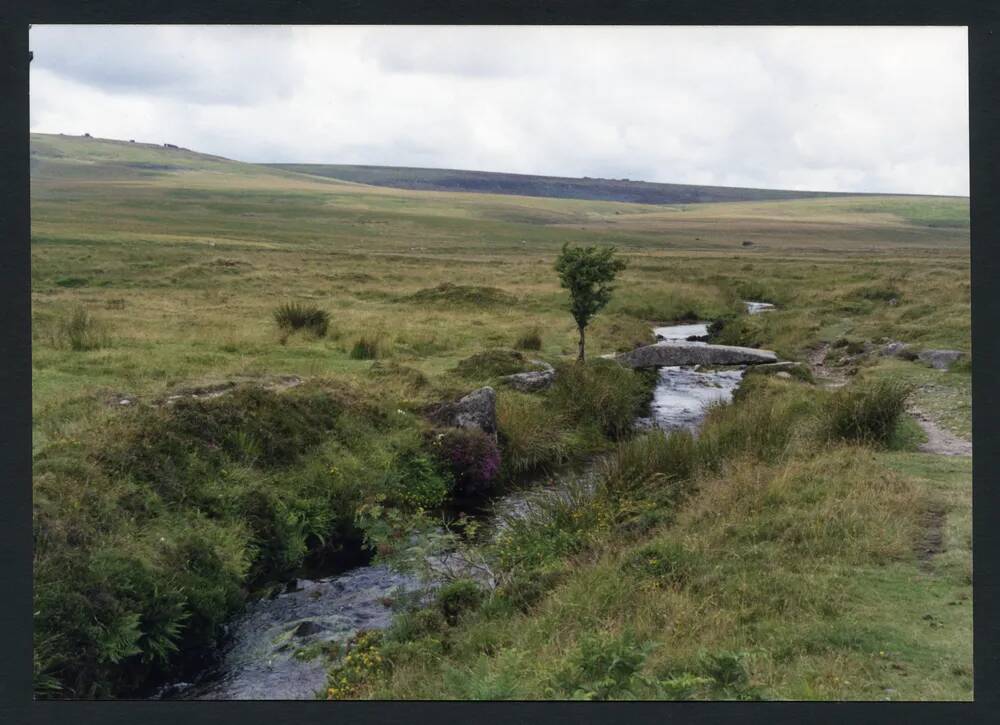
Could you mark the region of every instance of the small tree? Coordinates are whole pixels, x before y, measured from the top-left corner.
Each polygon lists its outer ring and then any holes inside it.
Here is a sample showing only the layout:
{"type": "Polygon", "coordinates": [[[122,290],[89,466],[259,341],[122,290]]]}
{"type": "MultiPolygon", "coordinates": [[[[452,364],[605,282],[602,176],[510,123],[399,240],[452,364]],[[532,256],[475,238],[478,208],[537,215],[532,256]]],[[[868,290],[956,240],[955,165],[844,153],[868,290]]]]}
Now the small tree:
{"type": "Polygon", "coordinates": [[[577,325],[579,333],[579,350],[578,361],[585,361],[585,329],[595,315],[607,305],[614,289],[611,285],[618,273],[626,267],[626,262],[615,256],[615,247],[571,247],[566,242],[555,265],[555,270],[559,273],[561,286],[570,291],[570,311],[577,325]]]}

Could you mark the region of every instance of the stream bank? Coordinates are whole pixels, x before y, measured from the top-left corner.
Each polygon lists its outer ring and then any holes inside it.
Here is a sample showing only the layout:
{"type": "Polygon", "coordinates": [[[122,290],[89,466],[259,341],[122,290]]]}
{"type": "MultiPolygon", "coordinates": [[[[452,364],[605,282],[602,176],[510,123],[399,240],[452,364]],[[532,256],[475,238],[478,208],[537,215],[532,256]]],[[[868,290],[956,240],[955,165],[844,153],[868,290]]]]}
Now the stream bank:
{"type": "MultiPolygon", "coordinates": [[[[331,576],[293,580],[280,594],[248,603],[243,613],[228,626],[226,642],[219,648],[215,662],[191,678],[192,682],[178,682],[159,688],[154,699],[204,699],[214,700],[277,699],[312,699],[326,688],[327,660],[322,651],[346,642],[360,630],[387,628],[393,620],[392,600],[421,589],[419,580],[380,564],[365,564],[331,576]]],[[[666,367],[659,369],[649,416],[635,421],[638,428],[658,428],[665,431],[685,428],[695,432],[711,403],[728,401],[743,376],[743,368],[700,370],[696,367],[666,367]]],[[[549,480],[547,476],[530,488],[514,491],[494,500],[489,513],[482,516],[488,530],[504,517],[530,508],[533,496],[559,494],[539,485],[549,480]]],[[[655,328],[654,332],[664,344],[708,335],[708,322],[655,328]]]]}

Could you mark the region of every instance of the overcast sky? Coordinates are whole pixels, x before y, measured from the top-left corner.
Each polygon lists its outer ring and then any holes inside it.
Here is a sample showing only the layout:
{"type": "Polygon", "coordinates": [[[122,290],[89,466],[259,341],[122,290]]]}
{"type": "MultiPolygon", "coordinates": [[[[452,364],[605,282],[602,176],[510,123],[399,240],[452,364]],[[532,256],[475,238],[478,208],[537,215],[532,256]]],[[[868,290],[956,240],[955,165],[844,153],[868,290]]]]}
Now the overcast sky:
{"type": "Polygon", "coordinates": [[[35,26],[31,31],[31,130],[177,144],[194,150],[253,162],[313,162],[420,166],[770,188],[951,194],[968,195],[968,111],[966,30],[962,28],[466,27],[360,26],[268,27],[198,26],[35,26]]]}

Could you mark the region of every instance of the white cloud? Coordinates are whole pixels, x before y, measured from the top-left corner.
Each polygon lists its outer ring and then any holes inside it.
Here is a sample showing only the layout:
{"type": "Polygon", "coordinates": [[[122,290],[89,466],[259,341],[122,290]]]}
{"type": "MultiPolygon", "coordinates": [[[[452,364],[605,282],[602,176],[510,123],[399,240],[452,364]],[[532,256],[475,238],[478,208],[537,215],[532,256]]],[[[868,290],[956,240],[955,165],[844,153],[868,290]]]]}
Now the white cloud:
{"type": "Polygon", "coordinates": [[[968,194],[968,117],[966,34],[962,28],[457,27],[365,26],[291,27],[35,26],[32,30],[32,129],[173,143],[247,161],[331,162],[445,167],[575,176],[610,176],[659,181],[809,189],[968,194]]]}

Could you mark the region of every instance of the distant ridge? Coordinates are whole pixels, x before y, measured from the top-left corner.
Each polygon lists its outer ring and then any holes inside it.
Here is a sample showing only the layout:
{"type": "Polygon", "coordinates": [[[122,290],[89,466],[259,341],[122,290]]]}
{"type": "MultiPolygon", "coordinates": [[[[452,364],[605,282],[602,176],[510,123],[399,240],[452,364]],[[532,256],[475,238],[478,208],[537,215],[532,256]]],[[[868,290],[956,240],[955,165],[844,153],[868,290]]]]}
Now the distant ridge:
{"type": "Polygon", "coordinates": [[[462,170],[362,165],[320,164],[262,164],[278,169],[370,185],[416,190],[485,193],[653,204],[661,204],[782,200],[840,196],[885,196],[889,194],[778,190],[647,182],[624,179],[576,178],[462,170]]]}

